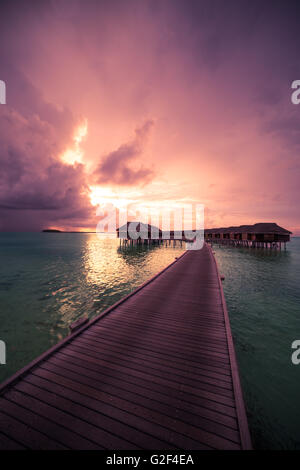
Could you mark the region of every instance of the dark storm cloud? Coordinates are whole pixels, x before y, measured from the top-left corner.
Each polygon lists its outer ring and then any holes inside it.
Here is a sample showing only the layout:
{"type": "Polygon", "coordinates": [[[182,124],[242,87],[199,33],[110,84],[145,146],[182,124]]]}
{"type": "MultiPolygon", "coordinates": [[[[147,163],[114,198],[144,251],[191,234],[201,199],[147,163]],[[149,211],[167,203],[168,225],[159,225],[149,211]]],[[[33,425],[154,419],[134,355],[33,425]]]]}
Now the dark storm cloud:
{"type": "Polygon", "coordinates": [[[0,107],[0,230],[37,230],[60,221],[73,219],[78,223],[80,215],[82,224],[90,216],[91,212],[85,173],[82,165],[73,166],[65,165],[58,157],[70,143],[76,120],[70,109],[48,102],[38,88],[33,85],[29,77],[23,72],[26,55],[32,47],[36,47],[36,37],[24,33],[30,26],[30,12],[34,24],[36,16],[43,12],[45,7],[41,7],[41,2],[12,2],[5,7],[5,2],[1,2],[0,13],[0,62],[1,78],[7,83],[7,104],[0,107]],[[18,33],[24,36],[19,38],[18,33]]]}
{"type": "Polygon", "coordinates": [[[0,107],[0,203],[0,230],[8,230],[16,226],[21,229],[40,228],[59,219],[69,219],[71,214],[76,215],[80,211],[84,221],[91,213],[85,174],[82,165],[72,166],[63,164],[58,157],[70,140],[74,121],[71,113],[67,110],[60,111],[50,104],[45,102],[39,94],[21,75],[18,84],[26,90],[26,96],[29,104],[24,112],[18,111],[8,104],[0,107]],[[18,210],[27,211],[27,216],[22,218],[15,216],[18,210]],[[42,211],[37,219],[36,211],[42,211]]]}
{"type": "Polygon", "coordinates": [[[111,152],[103,158],[101,162],[96,169],[94,173],[96,183],[114,183],[122,185],[134,185],[138,183],[145,183],[154,177],[154,172],[150,169],[142,166],[136,169],[130,166],[130,164],[133,160],[142,155],[143,149],[149,134],[151,128],[154,124],[152,120],[148,120],[140,127],[135,130],[135,138],[130,142],[122,145],[116,150],[111,152]]]}

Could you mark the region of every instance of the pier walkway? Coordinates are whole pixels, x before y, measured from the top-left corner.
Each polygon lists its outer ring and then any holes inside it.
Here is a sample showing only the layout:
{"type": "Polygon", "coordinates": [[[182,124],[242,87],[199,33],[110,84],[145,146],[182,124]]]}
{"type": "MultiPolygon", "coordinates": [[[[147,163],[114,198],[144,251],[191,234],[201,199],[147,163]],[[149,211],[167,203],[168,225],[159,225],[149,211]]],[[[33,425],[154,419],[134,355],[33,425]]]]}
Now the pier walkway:
{"type": "Polygon", "coordinates": [[[171,265],[131,294],[85,325],[38,358],[2,385],[0,389],[0,449],[109,449],[114,450],[149,449],[153,450],[249,449],[251,445],[226,305],[216,263],[210,247],[205,244],[202,250],[186,252],[171,265]]]}

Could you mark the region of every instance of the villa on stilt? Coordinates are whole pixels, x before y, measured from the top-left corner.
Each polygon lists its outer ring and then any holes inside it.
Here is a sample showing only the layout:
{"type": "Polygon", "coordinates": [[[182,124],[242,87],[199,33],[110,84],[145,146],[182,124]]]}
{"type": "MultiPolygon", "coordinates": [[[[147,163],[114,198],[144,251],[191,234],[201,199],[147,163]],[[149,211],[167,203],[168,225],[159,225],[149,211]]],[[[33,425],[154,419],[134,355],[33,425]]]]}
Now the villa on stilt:
{"type": "Polygon", "coordinates": [[[258,248],[268,248],[281,249],[283,243],[286,248],[286,242],[290,241],[291,232],[279,226],[275,223],[257,223],[253,225],[249,225],[233,226],[225,228],[205,229],[204,232],[206,242],[211,242],[228,245],[258,248]]]}
{"type": "Polygon", "coordinates": [[[185,236],[184,231],[176,230],[162,231],[161,229],[155,226],[137,221],[131,221],[116,229],[117,236],[120,240],[120,246],[127,247],[139,245],[159,245],[163,244],[168,245],[177,246],[177,242],[181,247],[184,241],[188,241],[185,236]]]}
{"type": "Polygon", "coordinates": [[[153,226],[149,224],[145,224],[141,222],[131,221],[118,228],[117,229],[117,236],[120,240],[120,246],[122,242],[122,244],[126,246],[141,245],[157,244],[161,243],[162,239],[162,230],[157,227],[153,226]]]}

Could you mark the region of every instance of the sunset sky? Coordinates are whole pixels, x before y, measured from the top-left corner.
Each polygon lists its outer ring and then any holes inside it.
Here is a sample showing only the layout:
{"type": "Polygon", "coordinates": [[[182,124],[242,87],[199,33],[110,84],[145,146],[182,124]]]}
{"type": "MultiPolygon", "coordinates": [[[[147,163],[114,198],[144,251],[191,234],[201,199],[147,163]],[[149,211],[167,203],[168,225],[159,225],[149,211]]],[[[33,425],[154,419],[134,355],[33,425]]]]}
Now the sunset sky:
{"type": "Polygon", "coordinates": [[[268,0],[251,1],[237,0],[162,0],[0,1],[0,79],[6,81],[7,104],[0,106],[0,230],[19,231],[39,230],[50,227],[68,230],[95,230],[98,221],[96,210],[98,205],[114,201],[118,207],[133,203],[156,207],[160,205],[171,207],[193,202],[205,204],[205,227],[211,227],[269,222],[275,222],[300,236],[300,107],[291,103],[291,83],[300,77],[299,2],[268,0]]]}

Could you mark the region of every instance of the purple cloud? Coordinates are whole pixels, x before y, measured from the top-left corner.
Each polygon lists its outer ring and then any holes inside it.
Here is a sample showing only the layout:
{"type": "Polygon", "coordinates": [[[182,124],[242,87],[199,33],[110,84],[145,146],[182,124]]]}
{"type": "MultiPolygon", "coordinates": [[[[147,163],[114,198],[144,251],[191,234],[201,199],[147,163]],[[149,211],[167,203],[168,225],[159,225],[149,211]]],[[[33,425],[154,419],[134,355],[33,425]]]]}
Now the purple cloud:
{"type": "Polygon", "coordinates": [[[141,165],[138,168],[134,167],[137,163],[132,161],[135,160],[142,155],[143,150],[151,129],[154,124],[152,120],[147,120],[143,125],[135,130],[135,138],[130,142],[122,145],[116,150],[111,152],[104,157],[94,172],[95,181],[97,184],[104,183],[112,183],[122,185],[132,185],[140,183],[148,183],[154,176],[154,171],[141,165]]]}
{"type": "Polygon", "coordinates": [[[35,89],[22,81],[27,90],[27,97],[30,88],[33,99],[30,113],[29,108],[23,113],[9,105],[0,106],[0,139],[1,143],[0,156],[1,167],[0,176],[0,230],[38,230],[46,226],[59,223],[71,226],[80,222],[83,226],[92,214],[92,210],[89,197],[89,190],[83,165],[67,165],[60,161],[59,156],[71,140],[74,119],[70,112],[63,109],[60,111],[50,104],[44,102],[35,89]],[[57,126],[57,121],[62,123],[62,127],[57,126]]]}

